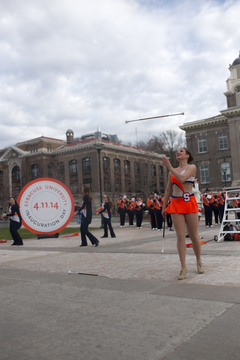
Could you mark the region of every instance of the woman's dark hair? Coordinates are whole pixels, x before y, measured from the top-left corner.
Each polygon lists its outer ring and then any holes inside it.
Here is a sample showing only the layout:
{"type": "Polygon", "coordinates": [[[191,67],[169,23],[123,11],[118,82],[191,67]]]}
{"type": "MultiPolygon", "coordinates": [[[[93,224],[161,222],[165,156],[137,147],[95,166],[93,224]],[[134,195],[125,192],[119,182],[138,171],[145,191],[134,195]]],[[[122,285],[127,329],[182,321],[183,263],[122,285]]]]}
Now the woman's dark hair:
{"type": "Polygon", "coordinates": [[[91,191],[89,186],[85,184],[83,184],[83,197],[88,194],[89,196],[89,201],[92,201],[92,196],[91,191]]]}
{"type": "MultiPolygon", "coordinates": [[[[12,199],[14,199],[16,205],[19,207],[19,203],[18,205],[16,198],[12,196],[12,198],[11,196],[9,200],[12,199]]],[[[9,201],[9,206],[11,206],[10,202],[9,201]]]]}
{"type": "Polygon", "coordinates": [[[103,195],[107,197],[107,200],[110,206],[110,210],[112,210],[112,209],[114,205],[114,204],[109,195],[103,195]]]}
{"type": "Polygon", "coordinates": [[[193,157],[189,150],[187,148],[183,147],[183,148],[185,151],[188,156],[189,154],[189,157],[187,161],[188,164],[192,162],[193,161],[193,157]]]}

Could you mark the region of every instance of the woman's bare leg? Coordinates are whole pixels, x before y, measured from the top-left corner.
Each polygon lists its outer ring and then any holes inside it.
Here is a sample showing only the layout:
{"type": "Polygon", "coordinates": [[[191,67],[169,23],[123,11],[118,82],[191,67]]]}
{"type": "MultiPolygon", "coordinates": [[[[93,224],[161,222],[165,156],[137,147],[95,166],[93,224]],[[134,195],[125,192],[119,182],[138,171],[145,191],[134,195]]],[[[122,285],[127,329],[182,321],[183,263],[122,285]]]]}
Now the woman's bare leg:
{"type": "Polygon", "coordinates": [[[185,231],[185,218],[184,214],[177,214],[173,213],[171,214],[174,227],[176,232],[177,238],[177,249],[178,251],[182,269],[186,269],[186,249],[185,238],[186,234],[185,231]]]}
{"type": "Polygon", "coordinates": [[[198,213],[191,213],[189,214],[185,214],[186,221],[188,229],[188,233],[190,238],[192,242],[193,249],[198,263],[199,262],[201,261],[201,245],[198,234],[198,213]]]}

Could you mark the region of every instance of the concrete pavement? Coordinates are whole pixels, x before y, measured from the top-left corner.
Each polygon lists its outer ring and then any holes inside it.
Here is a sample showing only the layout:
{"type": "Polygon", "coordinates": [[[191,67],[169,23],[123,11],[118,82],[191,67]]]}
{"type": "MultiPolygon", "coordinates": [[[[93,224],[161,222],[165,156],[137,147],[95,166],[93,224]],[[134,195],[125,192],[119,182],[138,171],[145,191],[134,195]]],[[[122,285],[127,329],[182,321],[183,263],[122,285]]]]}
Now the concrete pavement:
{"type": "MultiPolygon", "coordinates": [[[[176,246],[175,232],[166,231],[164,249],[162,254],[162,232],[152,231],[148,222],[144,222],[142,229],[130,228],[119,228],[117,222],[112,221],[117,238],[101,239],[102,229],[97,228],[93,233],[101,240],[98,248],[90,246],[80,249],[80,236],[67,238],[49,239],[25,239],[23,247],[10,247],[11,241],[0,245],[1,325],[0,329],[1,345],[0,359],[100,359],[124,360],[129,359],[165,359],[169,360],[206,359],[240,359],[239,333],[240,289],[240,242],[225,242],[217,243],[213,240],[214,235],[218,235],[219,225],[212,228],[206,228],[201,220],[198,233],[208,242],[202,246],[202,258],[206,272],[202,275],[197,274],[195,258],[192,249],[187,249],[187,264],[189,272],[186,280],[178,281],[177,277],[180,267],[176,246]]],[[[99,227],[101,218],[94,216],[93,225],[99,227]]]]}

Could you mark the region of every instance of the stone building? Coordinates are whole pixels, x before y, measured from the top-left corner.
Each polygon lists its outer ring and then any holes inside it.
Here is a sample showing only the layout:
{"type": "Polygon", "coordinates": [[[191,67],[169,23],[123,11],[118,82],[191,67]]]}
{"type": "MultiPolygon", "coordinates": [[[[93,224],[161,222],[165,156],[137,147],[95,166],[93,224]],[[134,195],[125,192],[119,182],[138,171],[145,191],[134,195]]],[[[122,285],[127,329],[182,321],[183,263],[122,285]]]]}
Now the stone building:
{"type": "Polygon", "coordinates": [[[62,182],[70,189],[76,203],[81,201],[81,190],[82,184],[87,184],[91,187],[93,195],[93,209],[99,207],[101,197],[103,193],[108,193],[115,202],[121,192],[128,197],[134,196],[137,192],[145,201],[151,191],[164,191],[167,179],[166,168],[162,166],[162,155],[119,143],[116,135],[101,134],[100,129],[95,133],[85,135],[75,140],[73,131],[69,129],[66,133],[66,141],[50,138],[44,136],[18,143],[13,146],[0,150],[0,209],[8,205],[9,195],[17,197],[22,187],[34,179],[48,177],[56,179],[62,182]]]}
{"type": "Polygon", "coordinates": [[[179,127],[186,132],[186,136],[187,146],[193,155],[195,163],[197,167],[197,175],[200,185],[200,190],[203,191],[208,187],[212,190],[218,190],[224,187],[240,186],[240,56],[229,65],[230,76],[227,80],[227,90],[224,94],[227,100],[227,109],[220,111],[220,114],[210,118],[186,123],[179,127]]]}

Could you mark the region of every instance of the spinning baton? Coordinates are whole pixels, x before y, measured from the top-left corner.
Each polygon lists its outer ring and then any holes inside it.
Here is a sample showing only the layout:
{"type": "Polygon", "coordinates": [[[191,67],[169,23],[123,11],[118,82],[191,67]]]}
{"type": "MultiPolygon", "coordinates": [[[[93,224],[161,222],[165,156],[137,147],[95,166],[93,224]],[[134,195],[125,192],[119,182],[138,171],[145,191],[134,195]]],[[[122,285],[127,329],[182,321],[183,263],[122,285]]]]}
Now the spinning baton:
{"type": "Polygon", "coordinates": [[[174,114],[171,114],[165,115],[153,117],[139,119],[133,120],[126,121],[128,120],[125,121],[126,124],[130,122],[140,121],[153,119],[167,117],[171,116],[184,115],[184,112],[180,113],[174,114]]]}
{"type": "Polygon", "coordinates": [[[165,231],[165,220],[164,218],[163,225],[163,233],[162,248],[162,253],[164,253],[164,245],[165,231]]]}

